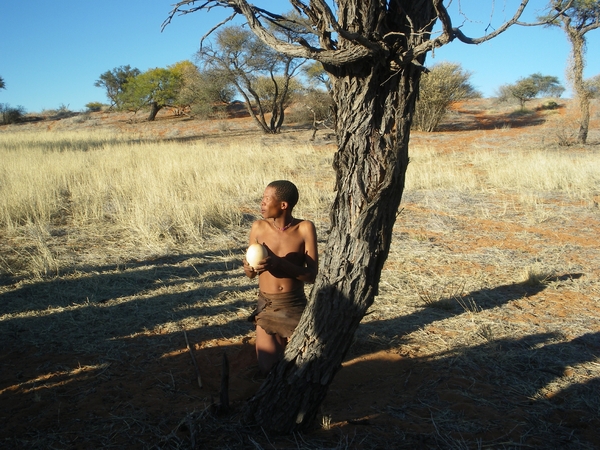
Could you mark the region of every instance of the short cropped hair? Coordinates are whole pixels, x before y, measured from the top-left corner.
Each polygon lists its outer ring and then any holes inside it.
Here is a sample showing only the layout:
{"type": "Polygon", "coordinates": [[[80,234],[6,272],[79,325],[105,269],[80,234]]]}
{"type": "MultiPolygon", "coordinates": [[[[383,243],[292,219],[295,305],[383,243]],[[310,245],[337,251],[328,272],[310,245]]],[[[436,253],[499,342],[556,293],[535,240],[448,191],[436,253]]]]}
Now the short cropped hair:
{"type": "Polygon", "coordinates": [[[278,180],[272,182],[268,184],[268,187],[271,187],[275,189],[276,196],[278,200],[287,202],[290,210],[294,208],[298,201],[299,195],[297,187],[291,182],[287,180],[278,180]]]}

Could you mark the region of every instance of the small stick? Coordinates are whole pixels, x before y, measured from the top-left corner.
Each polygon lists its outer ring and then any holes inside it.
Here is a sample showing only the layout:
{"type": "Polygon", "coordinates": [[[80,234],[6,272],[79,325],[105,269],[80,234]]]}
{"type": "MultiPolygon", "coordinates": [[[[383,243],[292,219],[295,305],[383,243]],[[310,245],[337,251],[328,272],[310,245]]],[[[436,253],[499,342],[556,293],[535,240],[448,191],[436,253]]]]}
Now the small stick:
{"type": "Polygon", "coordinates": [[[197,376],[197,380],[199,388],[202,388],[202,383],[200,374],[198,366],[187,336],[185,329],[183,331],[187,347],[191,357],[195,370],[197,376]]]}
{"type": "Polygon", "coordinates": [[[222,365],[221,387],[220,398],[221,404],[220,406],[221,412],[227,412],[229,409],[229,363],[228,358],[226,352],[223,352],[222,365]]]}

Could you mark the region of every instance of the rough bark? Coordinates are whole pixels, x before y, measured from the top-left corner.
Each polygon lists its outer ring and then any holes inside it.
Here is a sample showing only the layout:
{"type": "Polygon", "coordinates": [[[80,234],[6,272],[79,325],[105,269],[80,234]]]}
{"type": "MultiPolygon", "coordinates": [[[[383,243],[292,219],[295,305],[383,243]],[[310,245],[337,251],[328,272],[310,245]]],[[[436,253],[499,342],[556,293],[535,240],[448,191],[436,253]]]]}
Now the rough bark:
{"type": "Polygon", "coordinates": [[[580,144],[586,144],[588,135],[590,116],[590,107],[589,94],[585,86],[583,76],[584,64],[585,66],[584,55],[585,41],[584,36],[580,35],[576,30],[571,30],[566,26],[564,27],[572,47],[572,53],[573,59],[572,63],[571,76],[573,85],[579,106],[580,113],[579,126],[577,141],[580,144]]]}

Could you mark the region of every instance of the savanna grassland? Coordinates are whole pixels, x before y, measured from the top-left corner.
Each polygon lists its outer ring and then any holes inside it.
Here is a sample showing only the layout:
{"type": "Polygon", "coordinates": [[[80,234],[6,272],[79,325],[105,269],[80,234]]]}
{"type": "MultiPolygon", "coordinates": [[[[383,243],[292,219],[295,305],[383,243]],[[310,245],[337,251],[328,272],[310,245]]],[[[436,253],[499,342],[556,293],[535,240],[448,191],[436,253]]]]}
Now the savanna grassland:
{"type": "Polygon", "coordinates": [[[114,113],[94,113],[0,127],[0,444],[2,448],[279,449],[482,448],[591,449],[600,447],[600,131],[598,104],[594,104],[588,147],[569,145],[576,129],[574,112],[567,99],[556,109],[545,109],[541,100],[524,114],[486,100],[475,100],[456,106],[436,133],[413,133],[407,183],[379,293],[329,391],[314,430],[292,436],[272,436],[243,424],[238,414],[242,405],[260,386],[253,350],[253,327],[246,321],[255,301],[256,281],[245,278],[241,266],[251,222],[258,217],[258,205],[265,185],[273,179],[288,178],[297,184],[302,195],[295,215],[313,220],[317,226],[320,252],[325,252],[329,209],[334,195],[332,163],[335,147],[330,130],[319,131],[313,141],[307,127],[287,126],[280,135],[266,136],[255,131],[248,117],[205,121],[161,115],[152,124],[114,113]],[[229,360],[229,412],[219,409],[224,353],[229,360]]]}

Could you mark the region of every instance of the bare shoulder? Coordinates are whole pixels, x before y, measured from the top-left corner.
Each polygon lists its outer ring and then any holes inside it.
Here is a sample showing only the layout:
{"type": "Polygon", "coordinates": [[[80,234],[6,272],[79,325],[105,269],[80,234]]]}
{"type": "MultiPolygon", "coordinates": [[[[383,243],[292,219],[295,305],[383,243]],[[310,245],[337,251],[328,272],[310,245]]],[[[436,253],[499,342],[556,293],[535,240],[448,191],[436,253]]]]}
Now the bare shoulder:
{"type": "Polygon", "coordinates": [[[269,226],[268,222],[264,219],[258,219],[254,221],[252,225],[252,230],[260,230],[266,227],[270,227],[269,226]]]}
{"type": "Polygon", "coordinates": [[[316,229],[314,224],[312,221],[304,219],[300,219],[300,221],[298,224],[298,229],[299,229],[301,233],[307,233],[314,234],[316,229]]]}

